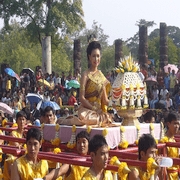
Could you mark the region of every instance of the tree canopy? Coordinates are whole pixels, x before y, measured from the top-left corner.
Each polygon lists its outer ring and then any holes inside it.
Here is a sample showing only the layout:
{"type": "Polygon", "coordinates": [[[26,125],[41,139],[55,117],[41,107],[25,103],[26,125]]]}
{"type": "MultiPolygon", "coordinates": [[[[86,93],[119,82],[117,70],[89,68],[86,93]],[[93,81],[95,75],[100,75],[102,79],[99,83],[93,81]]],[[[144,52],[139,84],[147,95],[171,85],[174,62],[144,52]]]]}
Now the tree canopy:
{"type": "Polygon", "coordinates": [[[82,0],[78,0],[74,1],[70,0],[39,0],[37,1],[33,0],[31,1],[27,0],[23,0],[15,1],[7,0],[0,3],[0,18],[4,19],[5,30],[10,28],[9,24],[12,18],[16,18],[19,22],[21,26],[27,29],[28,33],[33,40],[39,40],[41,45],[41,40],[43,36],[50,36],[48,35],[54,36],[55,33],[59,33],[62,38],[66,36],[69,33],[71,33],[77,30],[81,30],[85,25],[83,18],[82,0]]]}

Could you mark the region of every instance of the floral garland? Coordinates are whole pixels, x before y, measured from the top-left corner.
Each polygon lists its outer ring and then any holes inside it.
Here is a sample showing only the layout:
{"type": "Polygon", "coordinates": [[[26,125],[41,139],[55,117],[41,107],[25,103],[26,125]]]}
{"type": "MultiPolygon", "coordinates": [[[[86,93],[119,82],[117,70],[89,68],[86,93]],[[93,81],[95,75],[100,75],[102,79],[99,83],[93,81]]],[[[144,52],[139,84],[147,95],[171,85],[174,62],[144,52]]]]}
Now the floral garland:
{"type": "Polygon", "coordinates": [[[128,164],[124,162],[120,162],[118,158],[115,156],[113,156],[110,160],[109,164],[112,165],[119,166],[118,171],[118,175],[121,179],[122,180],[126,180],[129,172],[130,172],[130,170],[127,165],[128,164]]]}
{"type": "Polygon", "coordinates": [[[124,134],[125,130],[124,126],[120,126],[120,134],[121,132],[120,136],[121,140],[120,139],[119,147],[125,149],[127,148],[129,144],[128,141],[125,140],[125,138],[124,134]]]}
{"type": "Polygon", "coordinates": [[[152,176],[155,174],[155,169],[159,168],[158,167],[158,166],[154,159],[152,158],[148,158],[147,163],[147,170],[151,177],[152,176]]]}
{"type": "Polygon", "coordinates": [[[164,130],[164,126],[162,122],[160,123],[161,127],[160,138],[161,140],[163,138],[165,134],[164,130]]]}
{"type": "Polygon", "coordinates": [[[60,126],[61,125],[57,124],[55,126],[55,132],[56,130],[55,134],[55,138],[51,140],[52,145],[56,146],[60,146],[59,145],[61,141],[59,137],[59,132],[60,126]]]}
{"type": "Polygon", "coordinates": [[[91,126],[87,126],[87,130],[86,130],[88,134],[90,134],[92,129],[92,127],[91,126]]]}
{"type": "Polygon", "coordinates": [[[72,128],[72,133],[70,141],[67,143],[67,147],[71,149],[73,149],[76,145],[76,125],[73,125],[72,128]]]}
{"type": "Polygon", "coordinates": [[[54,148],[53,153],[56,154],[60,153],[61,151],[61,149],[59,148],[54,148]]]}
{"type": "Polygon", "coordinates": [[[102,134],[105,138],[106,137],[108,133],[108,131],[105,127],[105,129],[103,129],[102,134]]]}
{"type": "Polygon", "coordinates": [[[136,125],[137,134],[137,138],[135,142],[136,145],[138,145],[138,143],[140,135],[140,127],[141,129],[140,125],[136,125]]]}
{"type": "Polygon", "coordinates": [[[13,123],[12,127],[18,127],[18,124],[17,123],[13,123]]]}
{"type": "Polygon", "coordinates": [[[2,124],[1,122],[3,128],[4,126],[5,128],[7,121],[8,123],[7,119],[3,119],[2,124]]]}

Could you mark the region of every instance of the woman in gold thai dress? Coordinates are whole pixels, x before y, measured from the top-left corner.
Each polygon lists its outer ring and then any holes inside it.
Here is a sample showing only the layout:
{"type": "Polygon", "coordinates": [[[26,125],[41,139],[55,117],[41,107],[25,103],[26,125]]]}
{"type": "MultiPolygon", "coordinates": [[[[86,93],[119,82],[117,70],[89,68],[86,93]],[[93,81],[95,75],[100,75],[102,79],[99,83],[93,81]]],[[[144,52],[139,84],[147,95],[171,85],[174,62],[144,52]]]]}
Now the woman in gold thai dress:
{"type": "Polygon", "coordinates": [[[107,106],[109,102],[107,93],[108,94],[110,90],[110,83],[103,74],[98,68],[99,65],[101,60],[101,45],[96,41],[92,41],[88,46],[87,50],[87,54],[89,69],[87,70],[82,74],[80,92],[80,99],[81,105],[79,110],[78,113],[80,120],[86,124],[91,125],[105,126],[111,123],[111,117],[107,112],[107,106]]]}
{"type": "Polygon", "coordinates": [[[107,113],[107,106],[109,102],[108,98],[108,94],[110,90],[110,83],[103,74],[98,68],[99,65],[101,60],[101,46],[99,42],[97,41],[93,41],[88,45],[87,49],[87,53],[88,63],[89,68],[83,72],[82,77],[81,75],[80,89],[80,93],[79,97],[81,105],[80,106],[78,110],[78,118],[76,118],[72,119],[72,117],[66,118],[65,122],[60,121],[59,123],[61,124],[74,125],[72,124],[79,125],[95,125],[101,127],[103,127],[111,125],[112,119],[111,115],[107,113]]]}

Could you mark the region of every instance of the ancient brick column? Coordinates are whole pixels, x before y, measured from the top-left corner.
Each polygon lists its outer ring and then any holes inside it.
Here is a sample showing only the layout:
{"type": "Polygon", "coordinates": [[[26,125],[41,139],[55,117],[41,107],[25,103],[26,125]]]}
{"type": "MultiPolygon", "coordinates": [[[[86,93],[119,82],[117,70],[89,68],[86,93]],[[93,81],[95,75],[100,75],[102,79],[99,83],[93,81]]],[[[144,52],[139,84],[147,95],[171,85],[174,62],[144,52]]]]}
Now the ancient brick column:
{"type": "Polygon", "coordinates": [[[82,73],[81,72],[81,49],[80,40],[78,39],[76,40],[74,40],[74,50],[73,54],[74,66],[74,74],[82,73]]]}
{"type": "Polygon", "coordinates": [[[147,38],[148,40],[147,35],[147,28],[144,24],[143,26],[139,26],[139,50],[138,52],[139,64],[143,64],[147,63],[148,59],[148,43],[147,38]]]}
{"type": "Polygon", "coordinates": [[[168,64],[168,51],[167,36],[167,28],[166,23],[160,23],[160,47],[159,52],[160,50],[160,56],[159,67],[161,67],[163,69],[164,66],[168,64]]]}
{"type": "Polygon", "coordinates": [[[123,59],[123,41],[121,39],[117,39],[116,41],[115,39],[115,66],[118,66],[118,62],[122,57],[123,59]]]}

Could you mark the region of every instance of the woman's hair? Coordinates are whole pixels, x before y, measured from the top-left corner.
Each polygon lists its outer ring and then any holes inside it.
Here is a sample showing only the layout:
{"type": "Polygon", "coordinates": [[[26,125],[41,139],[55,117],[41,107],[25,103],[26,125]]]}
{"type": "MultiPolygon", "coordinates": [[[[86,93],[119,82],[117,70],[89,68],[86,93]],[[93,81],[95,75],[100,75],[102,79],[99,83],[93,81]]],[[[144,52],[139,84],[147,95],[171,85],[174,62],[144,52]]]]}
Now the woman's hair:
{"type": "Polygon", "coordinates": [[[157,145],[155,140],[154,137],[150,134],[143,134],[140,138],[138,144],[138,148],[139,160],[141,160],[141,152],[143,151],[145,154],[149,148],[156,148],[157,150],[157,145]]]}
{"type": "Polygon", "coordinates": [[[97,150],[103,146],[108,146],[108,145],[105,138],[104,137],[104,136],[97,134],[93,136],[89,143],[89,152],[94,152],[96,155],[97,150]]]}
{"type": "Polygon", "coordinates": [[[87,58],[89,62],[89,55],[91,55],[92,51],[95,49],[99,49],[101,52],[101,46],[99,42],[97,41],[94,41],[90,42],[88,46],[86,51],[87,53],[87,58]]]}
{"type": "Polygon", "coordinates": [[[26,138],[26,143],[32,138],[33,138],[39,141],[39,143],[42,139],[41,131],[37,128],[32,128],[28,130],[26,138]]]}

